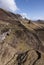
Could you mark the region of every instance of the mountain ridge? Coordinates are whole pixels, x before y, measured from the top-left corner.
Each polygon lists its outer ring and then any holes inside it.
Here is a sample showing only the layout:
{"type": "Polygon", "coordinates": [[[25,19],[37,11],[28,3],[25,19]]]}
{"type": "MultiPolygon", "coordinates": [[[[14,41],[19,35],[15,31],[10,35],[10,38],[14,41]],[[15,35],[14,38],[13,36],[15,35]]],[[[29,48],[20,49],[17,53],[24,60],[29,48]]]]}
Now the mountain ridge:
{"type": "Polygon", "coordinates": [[[36,65],[44,65],[44,24],[42,23],[34,22],[30,20],[25,19],[21,18],[23,17],[18,14],[14,14],[10,12],[4,11],[6,10],[1,9],[0,12],[1,16],[0,14],[0,65],[30,65],[28,64],[33,65],[33,64],[36,65]]]}

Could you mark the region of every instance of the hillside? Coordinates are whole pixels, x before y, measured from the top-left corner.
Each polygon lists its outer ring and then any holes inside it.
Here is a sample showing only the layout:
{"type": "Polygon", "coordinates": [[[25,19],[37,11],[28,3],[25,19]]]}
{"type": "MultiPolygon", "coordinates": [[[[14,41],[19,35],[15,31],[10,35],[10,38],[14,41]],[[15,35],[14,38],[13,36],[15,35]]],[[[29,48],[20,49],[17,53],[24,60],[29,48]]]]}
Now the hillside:
{"type": "Polygon", "coordinates": [[[17,14],[14,14],[10,12],[5,11],[2,9],[0,9],[0,65],[44,65],[44,23],[39,22],[41,21],[34,22],[30,20],[23,19],[21,15],[17,14]]]}

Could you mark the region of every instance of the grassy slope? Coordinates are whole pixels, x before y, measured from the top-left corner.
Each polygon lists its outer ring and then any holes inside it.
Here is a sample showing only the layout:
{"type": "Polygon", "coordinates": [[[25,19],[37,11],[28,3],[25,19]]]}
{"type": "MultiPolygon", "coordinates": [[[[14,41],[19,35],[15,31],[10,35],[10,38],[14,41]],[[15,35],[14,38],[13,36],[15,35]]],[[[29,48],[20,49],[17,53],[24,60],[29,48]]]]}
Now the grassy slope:
{"type": "MultiPolygon", "coordinates": [[[[39,44],[39,40],[38,39],[36,39],[36,36],[39,30],[38,29],[41,29],[42,28],[44,29],[43,27],[44,27],[44,24],[41,24],[40,23],[38,24],[38,23],[34,23],[34,22],[32,22],[29,24],[28,23],[25,23],[25,20],[22,21],[20,20],[20,22],[17,20],[10,17],[10,18],[6,14],[7,18],[9,18],[8,20],[0,20],[0,31],[2,31],[3,34],[3,31],[5,31],[6,28],[6,32],[8,28],[10,30],[12,31],[9,33],[9,35],[7,35],[4,41],[2,41],[2,43],[0,43],[0,49],[1,51],[0,51],[1,55],[0,55],[0,65],[6,65],[7,64],[7,65],[11,65],[11,64],[14,65],[14,63],[16,63],[16,65],[17,65],[17,61],[16,61],[16,58],[18,54],[26,51],[29,50],[29,53],[28,53],[28,58],[27,58],[27,61],[24,63],[24,65],[29,65],[29,64],[32,65],[33,63],[37,59],[38,55],[36,54],[35,48],[36,50],[39,50],[41,53],[42,55],[41,59],[39,61],[37,61],[37,65],[44,65],[44,48],[41,50],[41,48],[40,49],[38,49],[38,44],[41,47],[40,45],[42,45],[42,44],[39,44]],[[17,52],[17,53],[15,57],[13,57],[15,53],[17,52]],[[30,37],[32,37],[32,42],[30,37]],[[36,31],[37,29],[38,31],[36,31]],[[37,43],[37,46],[36,43],[37,43]],[[32,50],[32,49],[34,49],[32,50]],[[8,51],[6,52],[6,51],[8,51]],[[42,50],[43,50],[43,51],[42,50]],[[3,51],[3,52],[2,51],[3,51]],[[41,52],[42,51],[42,52],[41,52]],[[34,60],[33,60],[34,59],[34,60]],[[39,62],[39,63],[38,63],[39,62]]],[[[42,36],[43,33],[41,33],[41,36],[44,38],[44,36],[42,36]]],[[[41,41],[44,40],[42,39],[41,41]]],[[[1,32],[0,33],[1,34],[1,32]]],[[[44,31],[43,31],[44,32],[44,31]]],[[[39,36],[39,35],[38,35],[39,36]]],[[[39,38],[40,38],[40,37],[39,38]]],[[[44,42],[44,41],[43,41],[44,42]]],[[[41,43],[41,42],[40,42],[41,43]]]]}

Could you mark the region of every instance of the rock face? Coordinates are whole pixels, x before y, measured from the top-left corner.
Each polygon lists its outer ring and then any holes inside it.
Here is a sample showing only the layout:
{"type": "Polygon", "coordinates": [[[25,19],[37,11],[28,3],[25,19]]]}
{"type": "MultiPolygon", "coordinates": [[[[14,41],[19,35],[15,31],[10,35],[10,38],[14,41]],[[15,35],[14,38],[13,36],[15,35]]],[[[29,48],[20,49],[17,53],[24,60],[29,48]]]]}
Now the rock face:
{"type": "Polygon", "coordinates": [[[43,21],[39,22],[41,21],[33,22],[31,20],[23,19],[22,16],[21,16],[18,14],[14,14],[10,12],[5,11],[1,9],[0,10],[0,65],[44,65],[44,23],[40,23],[43,21]],[[31,21],[30,22],[30,23],[27,22],[31,21]]]}

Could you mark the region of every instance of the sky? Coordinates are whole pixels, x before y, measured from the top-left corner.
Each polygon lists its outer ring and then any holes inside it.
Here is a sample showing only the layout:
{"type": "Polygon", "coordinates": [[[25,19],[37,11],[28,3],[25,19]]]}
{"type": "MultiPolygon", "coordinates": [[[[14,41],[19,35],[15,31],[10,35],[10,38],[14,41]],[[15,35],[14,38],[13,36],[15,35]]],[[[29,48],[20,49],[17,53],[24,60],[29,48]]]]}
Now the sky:
{"type": "Polygon", "coordinates": [[[35,20],[40,19],[44,20],[44,0],[0,0],[0,8],[2,8],[6,10],[11,11],[11,12],[20,14],[24,17],[28,18],[29,19],[35,20]]]}

